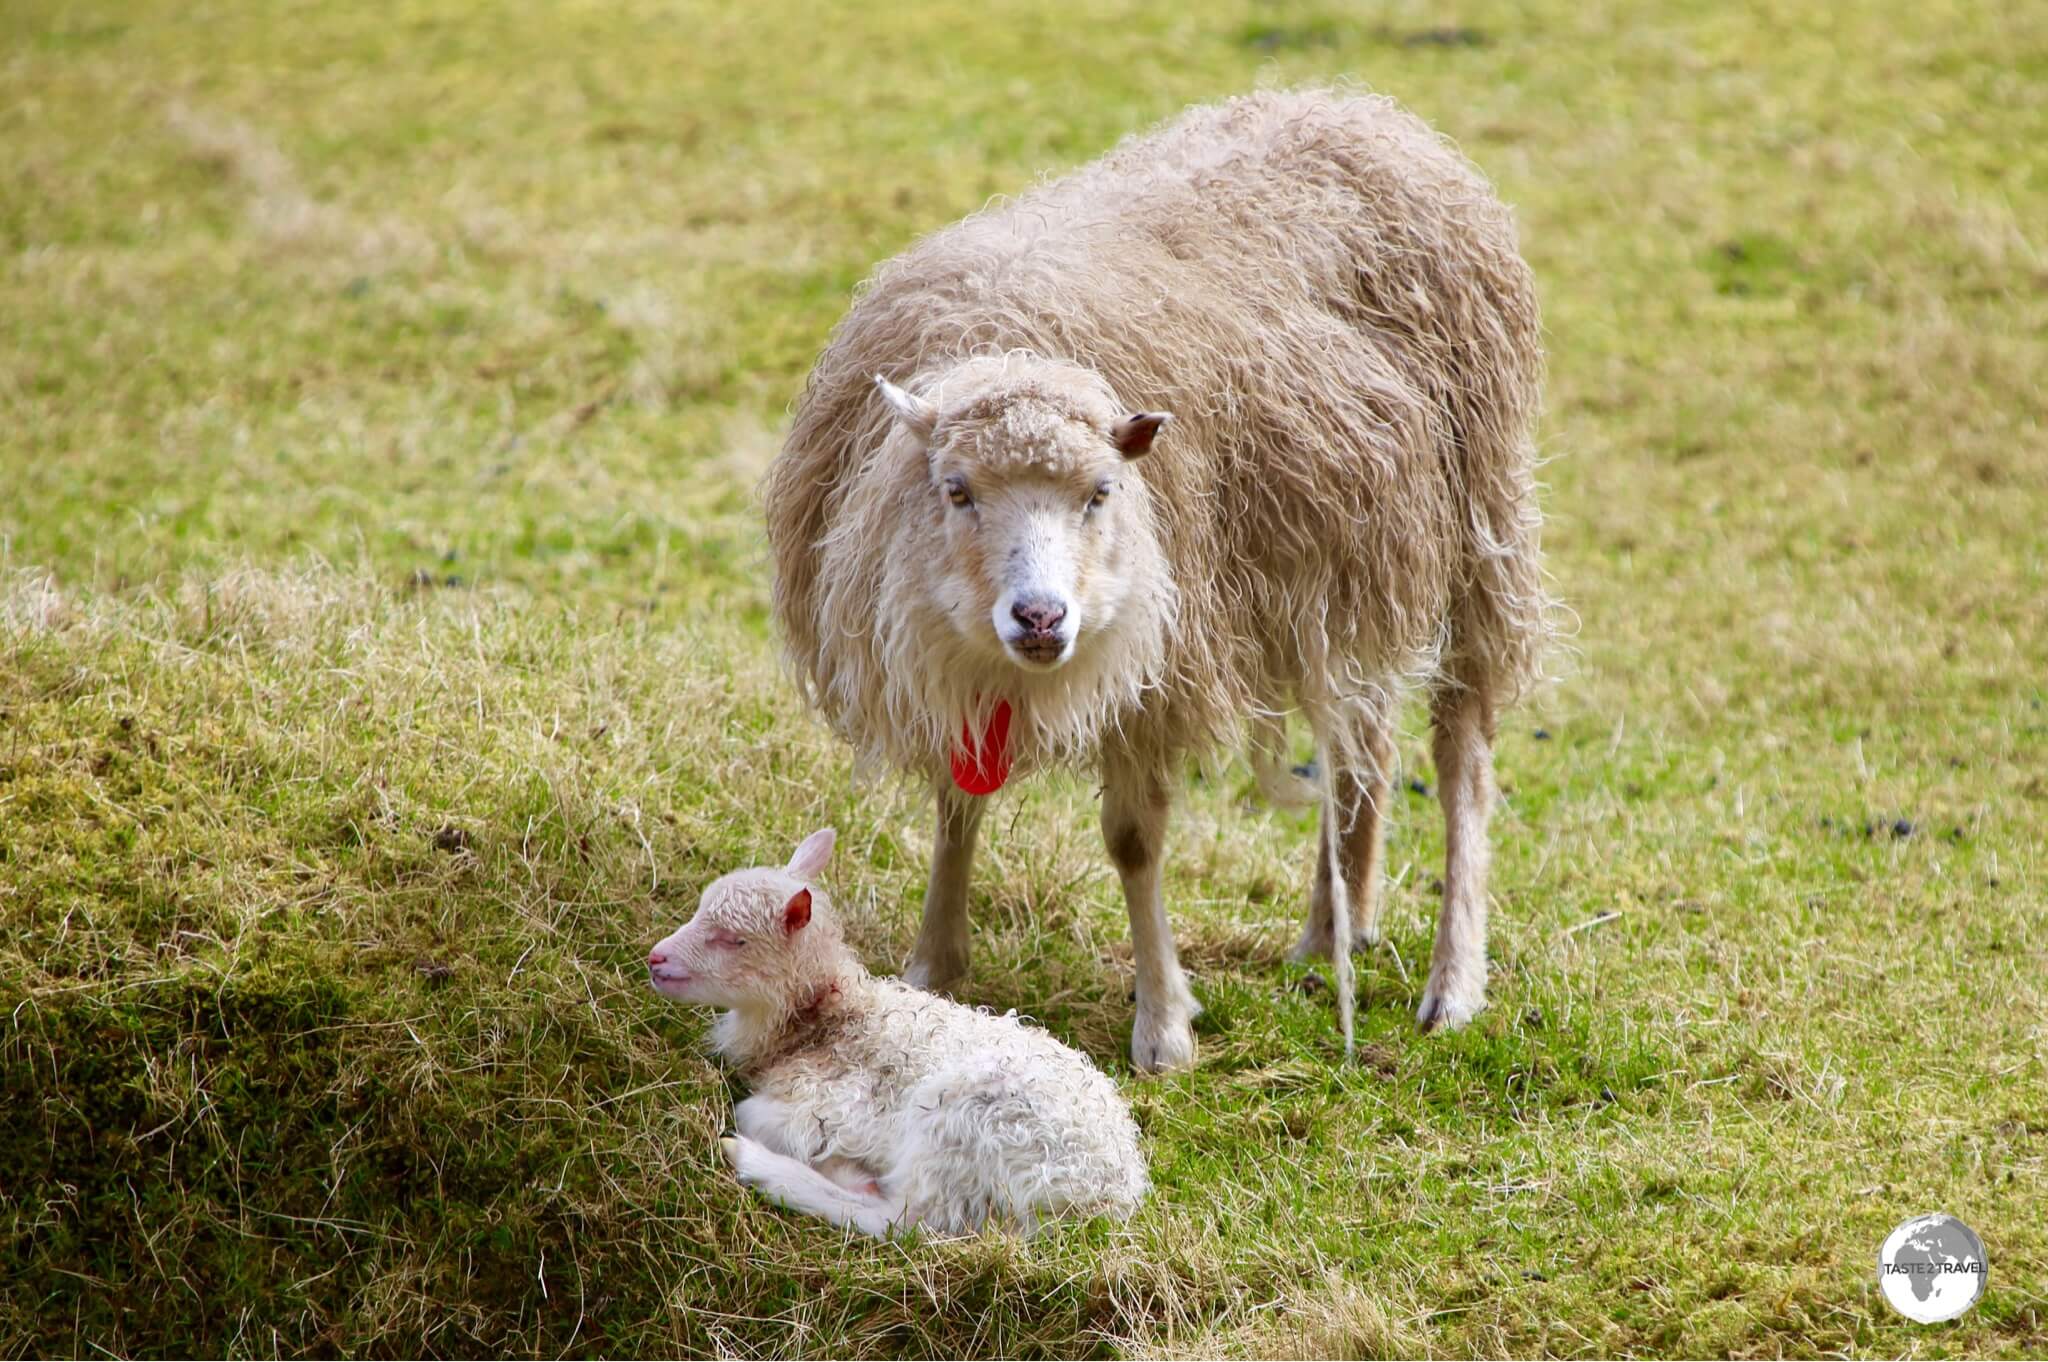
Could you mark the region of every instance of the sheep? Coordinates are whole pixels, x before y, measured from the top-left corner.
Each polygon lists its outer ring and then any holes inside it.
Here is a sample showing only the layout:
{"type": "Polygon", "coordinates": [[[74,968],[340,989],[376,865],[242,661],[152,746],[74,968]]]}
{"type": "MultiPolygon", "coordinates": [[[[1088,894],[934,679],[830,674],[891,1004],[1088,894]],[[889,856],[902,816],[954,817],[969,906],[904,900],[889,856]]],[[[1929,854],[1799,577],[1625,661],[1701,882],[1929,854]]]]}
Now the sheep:
{"type": "Polygon", "coordinates": [[[1014,1016],[995,1016],[869,973],[847,947],[836,913],[817,882],[833,850],[834,832],[823,828],[800,844],[785,868],[752,868],[728,874],[705,888],[693,919],[649,951],[650,986],[665,998],[726,1009],[713,1028],[714,1047],[749,1080],[754,1091],[735,1108],[736,1131],[722,1145],[740,1180],[783,1205],[880,1238],[919,1227],[941,1235],[970,1234],[995,1221],[1030,1234],[1060,1216],[1128,1218],[1150,1189],[1138,1131],[1113,1082],[1086,1057],[1014,1016]]]}
{"type": "Polygon", "coordinates": [[[1535,292],[1507,208],[1452,144],[1386,97],[1318,89],[1254,94],[1195,109],[1075,172],[932,234],[876,269],[815,364],[763,489],[778,623],[799,684],[867,769],[892,766],[927,777],[936,791],[937,829],[922,925],[905,977],[929,988],[948,988],[966,972],[968,876],[987,795],[1013,773],[1094,764],[1102,776],[1101,827],[1129,907],[1137,969],[1132,1057],[1146,1071],[1192,1064],[1196,1002],[1179,965],[1159,885],[1171,789],[1182,759],[1254,736],[1267,746],[1289,713],[1305,714],[1319,749],[1321,845],[1296,959],[1331,953],[1346,1053],[1352,1048],[1350,951],[1379,940],[1383,840],[1400,697],[1426,688],[1448,854],[1433,956],[1415,1015],[1425,1030],[1461,1026],[1483,1006],[1492,755],[1498,712],[1538,681],[1554,615],[1540,561],[1533,430],[1543,366],[1535,292]]]}

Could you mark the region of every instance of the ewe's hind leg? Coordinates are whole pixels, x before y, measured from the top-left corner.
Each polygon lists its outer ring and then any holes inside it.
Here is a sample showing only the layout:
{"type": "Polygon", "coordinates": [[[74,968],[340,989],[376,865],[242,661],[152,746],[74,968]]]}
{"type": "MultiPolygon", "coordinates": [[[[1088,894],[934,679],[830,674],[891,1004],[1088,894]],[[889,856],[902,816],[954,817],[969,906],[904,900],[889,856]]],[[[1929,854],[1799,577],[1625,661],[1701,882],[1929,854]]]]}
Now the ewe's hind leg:
{"type": "Polygon", "coordinates": [[[1131,926],[1136,968],[1136,1013],[1132,1036],[1132,1061],[1142,1071],[1157,1072],[1188,1067],[1195,1062],[1196,1046],[1191,1023],[1200,1010],[1180,968],[1161,891],[1160,876],[1170,799],[1163,772],[1124,760],[1106,761],[1101,825],[1107,851],[1121,878],[1131,926]]]}
{"type": "Polygon", "coordinates": [[[941,991],[965,977],[969,953],[968,894],[978,828],[987,800],[962,793],[943,775],[936,783],[937,820],[933,855],[920,934],[903,978],[915,987],[941,991]]]}
{"type": "Polygon", "coordinates": [[[910,1228],[914,1220],[900,1200],[843,1186],[811,1167],[743,1135],[725,1137],[720,1144],[741,1181],[779,1205],[881,1238],[910,1228]]]}
{"type": "Polygon", "coordinates": [[[1249,755],[1261,793],[1275,808],[1293,809],[1305,807],[1317,797],[1317,787],[1293,763],[1288,750],[1288,731],[1285,715],[1270,712],[1255,715],[1252,721],[1253,738],[1249,755]]]}
{"type": "MultiPolygon", "coordinates": [[[[1372,732],[1357,767],[1340,767],[1335,773],[1335,799],[1339,810],[1350,810],[1350,827],[1339,831],[1339,859],[1349,891],[1354,948],[1371,947],[1381,939],[1379,922],[1384,898],[1383,850],[1394,750],[1391,729],[1383,725],[1372,732]]],[[[1298,961],[1332,955],[1330,819],[1327,809],[1321,823],[1317,863],[1306,923],[1288,958],[1298,961]]]]}
{"type": "Polygon", "coordinates": [[[1472,1018],[1485,1004],[1487,885],[1489,850],[1487,823],[1493,796],[1492,745],[1495,734],[1494,700],[1487,683],[1463,686],[1448,682],[1434,696],[1432,714],[1439,794],[1446,821],[1446,866],[1443,897],[1428,981],[1418,1009],[1418,1022],[1426,1029],[1459,1027],[1472,1018]]]}

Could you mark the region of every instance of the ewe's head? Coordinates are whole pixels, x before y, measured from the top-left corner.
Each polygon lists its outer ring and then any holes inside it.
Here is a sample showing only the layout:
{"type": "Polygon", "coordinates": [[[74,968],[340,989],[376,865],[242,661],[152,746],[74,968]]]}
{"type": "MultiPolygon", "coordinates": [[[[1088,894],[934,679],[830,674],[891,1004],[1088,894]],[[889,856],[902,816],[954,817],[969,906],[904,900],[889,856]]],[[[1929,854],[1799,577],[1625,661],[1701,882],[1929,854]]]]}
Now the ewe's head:
{"type": "Polygon", "coordinates": [[[1031,672],[1063,666],[1090,637],[1109,630],[1133,593],[1156,590],[1157,557],[1145,484],[1130,466],[1150,448],[1169,415],[1119,407],[1100,378],[1071,364],[968,360],[927,386],[939,400],[913,395],[878,375],[879,392],[902,426],[926,451],[930,513],[942,524],[946,561],[928,583],[936,603],[968,642],[1031,672]]]}
{"type": "Polygon", "coordinates": [[[827,898],[814,886],[833,849],[834,831],[824,828],[803,841],[785,868],[752,868],[730,873],[707,886],[692,920],[655,947],[647,957],[651,986],[666,998],[713,1007],[778,1009],[804,1005],[809,992],[831,981],[845,954],[840,926],[827,898]]]}

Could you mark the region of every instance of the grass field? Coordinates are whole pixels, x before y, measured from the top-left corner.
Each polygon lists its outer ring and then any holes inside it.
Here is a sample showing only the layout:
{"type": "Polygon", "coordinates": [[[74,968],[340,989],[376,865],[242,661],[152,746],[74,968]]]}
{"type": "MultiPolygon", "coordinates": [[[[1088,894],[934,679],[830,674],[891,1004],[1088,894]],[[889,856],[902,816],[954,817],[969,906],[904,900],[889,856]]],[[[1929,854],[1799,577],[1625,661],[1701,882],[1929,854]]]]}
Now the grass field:
{"type": "MultiPolygon", "coordinates": [[[[934,4],[391,4],[9,0],[0,18],[0,1354],[2040,1354],[2048,1351],[2048,399],[2048,6],[2005,3],[934,4]],[[733,1094],[702,1048],[704,1019],[647,991],[640,958],[713,876],[837,824],[836,891],[878,969],[908,954],[930,838],[919,797],[855,775],[777,670],[754,486],[808,365],[864,272],[912,238],[1198,99],[1344,75],[1395,95],[1461,141],[1517,206],[1550,327],[1548,555],[1578,624],[1558,682],[1503,727],[1491,1008],[1464,1033],[1424,1038],[1412,1028],[1442,846],[1434,803],[1409,793],[1394,821],[1389,945],[1361,960],[1361,1064],[1340,1065],[1329,996],[1286,963],[1314,851],[1308,818],[1259,807],[1241,764],[1192,771],[1172,838],[1169,893],[1205,1014],[1198,1071],[1159,1081],[1129,1073],[1129,948],[1086,779],[1041,782],[997,809],[978,881],[973,1001],[1028,1011],[1117,1073],[1146,1131],[1158,1193],[1129,1227],[1079,1226],[1020,1243],[855,1243],[751,1199],[715,1153],[733,1094]],[[1879,1299],[1873,1260],[1893,1224],[1932,1208],[1960,1215],[1988,1244],[1989,1294],[1957,1324],[1911,1326],[1879,1299]]],[[[1411,715],[1405,776],[1433,779],[1411,715]]]]}

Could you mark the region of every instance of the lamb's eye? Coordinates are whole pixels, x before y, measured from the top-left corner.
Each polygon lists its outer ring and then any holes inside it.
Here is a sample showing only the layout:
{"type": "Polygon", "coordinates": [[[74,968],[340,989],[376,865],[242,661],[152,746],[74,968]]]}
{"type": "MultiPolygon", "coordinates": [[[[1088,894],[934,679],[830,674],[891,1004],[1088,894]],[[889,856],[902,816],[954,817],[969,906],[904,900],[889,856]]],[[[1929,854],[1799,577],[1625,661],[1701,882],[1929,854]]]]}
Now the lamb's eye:
{"type": "Polygon", "coordinates": [[[1100,508],[1108,499],[1112,490],[1112,483],[1106,480],[1096,487],[1087,504],[1087,509],[1092,511],[1100,508]]]}
{"type": "Polygon", "coordinates": [[[947,478],[944,485],[947,500],[952,506],[963,509],[970,508],[974,505],[973,499],[968,490],[965,480],[956,476],[947,478]]]}

